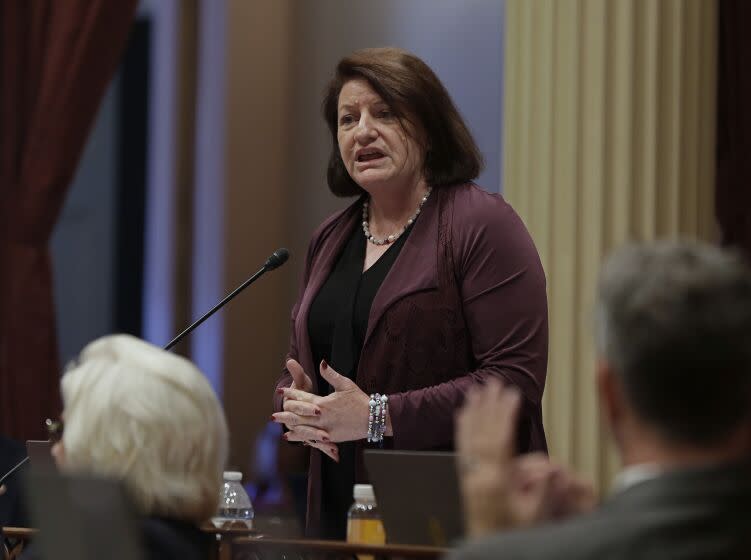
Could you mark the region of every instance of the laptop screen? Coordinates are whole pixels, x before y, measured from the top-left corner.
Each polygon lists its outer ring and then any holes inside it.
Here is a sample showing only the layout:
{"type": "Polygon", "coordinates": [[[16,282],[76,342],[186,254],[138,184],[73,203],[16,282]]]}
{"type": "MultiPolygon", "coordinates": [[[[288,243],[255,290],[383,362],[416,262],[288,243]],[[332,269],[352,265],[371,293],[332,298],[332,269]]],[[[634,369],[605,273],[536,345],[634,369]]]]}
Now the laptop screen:
{"type": "Polygon", "coordinates": [[[30,464],[34,469],[43,470],[56,470],[56,466],[51,453],[52,446],[52,442],[45,440],[28,440],[26,443],[27,454],[30,460],[30,464]]]}
{"type": "Polygon", "coordinates": [[[383,521],[387,542],[394,544],[408,544],[447,547],[463,535],[463,520],[454,453],[374,450],[365,450],[364,460],[376,497],[376,501],[383,521]]]}

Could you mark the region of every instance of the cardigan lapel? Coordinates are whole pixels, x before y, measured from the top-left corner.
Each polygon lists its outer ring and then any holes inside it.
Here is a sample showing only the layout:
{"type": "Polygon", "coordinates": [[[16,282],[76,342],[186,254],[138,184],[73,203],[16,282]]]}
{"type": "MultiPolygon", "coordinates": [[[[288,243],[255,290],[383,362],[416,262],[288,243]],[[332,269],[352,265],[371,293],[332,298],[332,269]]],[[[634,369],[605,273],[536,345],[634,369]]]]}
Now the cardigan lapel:
{"type": "MultiPolygon", "coordinates": [[[[397,301],[413,293],[437,288],[437,261],[440,197],[440,191],[434,191],[424,205],[420,215],[399,254],[375,296],[371,307],[366,334],[363,344],[363,350],[373,334],[374,328],[387,309],[397,301]]],[[[309,280],[302,298],[295,325],[300,363],[313,382],[313,391],[317,392],[317,364],[312,364],[312,352],[307,323],[312,302],[330,274],[338,256],[361,215],[359,200],[349,207],[321,239],[319,253],[313,258],[309,280]]]]}
{"type": "Polygon", "coordinates": [[[376,294],[371,307],[366,334],[363,344],[364,350],[378,322],[388,308],[397,301],[413,293],[437,288],[437,258],[439,219],[439,201],[440,191],[436,188],[422,208],[421,213],[399,254],[376,294]]]}

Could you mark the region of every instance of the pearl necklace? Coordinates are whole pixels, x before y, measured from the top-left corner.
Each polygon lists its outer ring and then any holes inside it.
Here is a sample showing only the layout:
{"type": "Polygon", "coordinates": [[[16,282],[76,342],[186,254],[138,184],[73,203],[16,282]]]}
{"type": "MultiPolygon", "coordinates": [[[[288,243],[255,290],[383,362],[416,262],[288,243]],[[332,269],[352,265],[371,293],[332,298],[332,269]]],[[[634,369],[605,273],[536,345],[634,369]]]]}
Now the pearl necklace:
{"type": "Polygon", "coordinates": [[[365,237],[371,243],[375,245],[384,245],[392,243],[398,239],[406,230],[410,226],[414,223],[421,211],[421,209],[427,200],[433,188],[429,187],[426,193],[422,198],[415,213],[407,220],[407,222],[399,232],[388,236],[382,239],[375,238],[370,232],[368,222],[369,224],[369,200],[365,200],[363,204],[363,218],[362,225],[365,237]]]}

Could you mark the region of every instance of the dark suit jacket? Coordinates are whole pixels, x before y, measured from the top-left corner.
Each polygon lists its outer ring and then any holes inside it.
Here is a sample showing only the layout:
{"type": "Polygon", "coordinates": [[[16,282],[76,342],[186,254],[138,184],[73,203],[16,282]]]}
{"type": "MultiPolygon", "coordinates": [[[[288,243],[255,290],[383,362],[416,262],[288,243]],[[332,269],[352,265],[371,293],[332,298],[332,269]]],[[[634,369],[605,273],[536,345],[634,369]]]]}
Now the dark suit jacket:
{"type": "MultiPolygon", "coordinates": [[[[6,493],[0,497],[0,526],[8,526],[23,527],[28,525],[27,518],[23,504],[23,476],[28,467],[28,462],[27,465],[18,470],[5,481],[6,493]]],[[[23,444],[14,440],[0,436],[0,476],[4,475],[26,456],[26,451],[23,444]]]]}
{"type": "MultiPolygon", "coordinates": [[[[524,398],[519,441],[521,451],[546,450],[541,408],[547,361],[548,330],[545,279],[537,251],[521,219],[500,195],[490,194],[473,184],[433,189],[399,255],[374,298],[355,381],[365,393],[387,393],[394,437],[388,444],[398,449],[427,450],[449,450],[453,448],[454,414],[469,386],[492,375],[520,388],[524,398]]],[[[311,303],[330,273],[345,242],[355,228],[361,228],[362,199],[329,218],[315,232],[310,243],[298,301],[293,308],[289,356],[298,360],[315,384],[317,364],[313,364],[307,325],[311,303]]],[[[320,510],[320,452],[311,452],[308,504],[308,526],[314,534],[320,510]]],[[[276,387],[289,386],[292,378],[285,369],[276,387]]],[[[359,452],[356,479],[366,479],[359,452]]],[[[275,410],[281,410],[281,396],[274,397],[275,410]]]]}
{"type": "Polygon", "coordinates": [[[144,542],[145,560],[206,560],[209,556],[212,537],[193,524],[165,518],[150,517],[143,520],[142,525],[142,531],[144,542]]]}
{"type": "Polygon", "coordinates": [[[514,531],[469,543],[450,555],[449,560],[485,560],[489,559],[516,560],[541,560],[545,559],[596,560],[604,559],[623,560],[650,559],[713,560],[751,558],[751,461],[741,464],[670,472],[654,479],[643,481],[615,495],[595,512],[560,523],[522,531],[514,531]]]}

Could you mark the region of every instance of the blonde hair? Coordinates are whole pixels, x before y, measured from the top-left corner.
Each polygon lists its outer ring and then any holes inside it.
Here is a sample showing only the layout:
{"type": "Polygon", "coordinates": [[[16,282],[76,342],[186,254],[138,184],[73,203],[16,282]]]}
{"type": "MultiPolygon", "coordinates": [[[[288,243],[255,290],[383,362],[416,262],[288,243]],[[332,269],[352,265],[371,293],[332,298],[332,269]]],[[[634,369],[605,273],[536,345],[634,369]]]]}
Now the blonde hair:
{"type": "Polygon", "coordinates": [[[189,361],[129,335],[115,335],[101,338],[86,346],[75,364],[66,372],[61,381],[65,427],[62,441],[65,449],[65,469],[122,479],[140,512],[146,515],[158,515],[202,523],[216,512],[228,445],[228,431],[221,405],[204,375],[189,361]]]}

